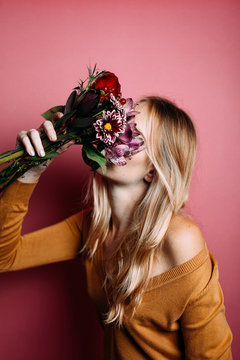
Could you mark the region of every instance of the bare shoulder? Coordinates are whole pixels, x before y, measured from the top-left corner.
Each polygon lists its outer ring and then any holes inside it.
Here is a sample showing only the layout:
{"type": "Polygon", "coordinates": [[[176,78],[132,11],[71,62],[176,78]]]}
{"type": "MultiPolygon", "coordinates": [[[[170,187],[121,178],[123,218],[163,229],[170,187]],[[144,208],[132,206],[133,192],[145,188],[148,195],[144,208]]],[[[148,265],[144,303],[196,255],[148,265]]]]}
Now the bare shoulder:
{"type": "Polygon", "coordinates": [[[184,263],[189,260],[195,256],[203,249],[205,245],[205,241],[200,228],[194,221],[182,215],[176,215],[171,221],[167,232],[165,237],[163,241],[162,248],[164,255],[168,259],[168,263],[172,266],[176,266],[184,263]]]}

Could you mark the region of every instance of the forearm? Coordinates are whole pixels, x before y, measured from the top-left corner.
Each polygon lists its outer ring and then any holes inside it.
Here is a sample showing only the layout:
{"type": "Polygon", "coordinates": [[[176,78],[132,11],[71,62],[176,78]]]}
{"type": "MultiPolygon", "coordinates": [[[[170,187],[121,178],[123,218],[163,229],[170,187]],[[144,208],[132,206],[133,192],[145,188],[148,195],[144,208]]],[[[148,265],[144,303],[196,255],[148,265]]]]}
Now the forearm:
{"type": "Polygon", "coordinates": [[[76,258],[82,245],[82,232],[83,212],[79,212],[57,223],[21,236],[22,222],[28,210],[28,203],[31,195],[38,181],[31,183],[24,183],[17,180],[8,187],[4,192],[0,201],[0,271],[3,272],[22,269],[76,258]]]}
{"type": "Polygon", "coordinates": [[[0,268],[8,267],[7,266],[14,261],[15,252],[20,240],[21,236],[22,223],[28,208],[28,203],[32,193],[37,183],[37,180],[27,184],[22,184],[17,180],[9,186],[3,193],[0,200],[0,268]]]}
{"type": "Polygon", "coordinates": [[[40,176],[40,175],[33,174],[26,172],[28,173],[26,173],[17,179],[19,181],[23,183],[33,183],[39,180],[40,176]]]}

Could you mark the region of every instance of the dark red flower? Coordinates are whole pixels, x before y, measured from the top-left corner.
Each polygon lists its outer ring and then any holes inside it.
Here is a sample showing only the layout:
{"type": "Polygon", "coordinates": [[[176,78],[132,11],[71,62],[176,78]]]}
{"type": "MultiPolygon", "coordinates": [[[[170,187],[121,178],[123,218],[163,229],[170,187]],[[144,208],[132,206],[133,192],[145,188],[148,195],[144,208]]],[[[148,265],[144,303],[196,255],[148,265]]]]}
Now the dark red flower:
{"type": "Polygon", "coordinates": [[[140,134],[136,128],[136,124],[130,121],[125,128],[125,132],[119,135],[112,147],[105,148],[105,155],[108,161],[108,162],[112,163],[116,165],[126,165],[127,163],[126,158],[131,158],[131,156],[139,152],[144,149],[144,141],[140,134]]]}
{"type": "Polygon", "coordinates": [[[86,116],[90,114],[91,114],[91,112],[97,109],[97,106],[99,102],[100,96],[100,91],[98,90],[93,89],[88,90],[83,96],[80,95],[81,100],[78,102],[76,102],[77,112],[78,116],[86,116]]]}
{"type": "Polygon", "coordinates": [[[105,92],[105,95],[107,95],[111,93],[116,97],[119,96],[121,96],[121,89],[117,76],[113,73],[106,71],[105,71],[93,82],[94,83],[90,86],[95,89],[99,89],[105,92]]]}

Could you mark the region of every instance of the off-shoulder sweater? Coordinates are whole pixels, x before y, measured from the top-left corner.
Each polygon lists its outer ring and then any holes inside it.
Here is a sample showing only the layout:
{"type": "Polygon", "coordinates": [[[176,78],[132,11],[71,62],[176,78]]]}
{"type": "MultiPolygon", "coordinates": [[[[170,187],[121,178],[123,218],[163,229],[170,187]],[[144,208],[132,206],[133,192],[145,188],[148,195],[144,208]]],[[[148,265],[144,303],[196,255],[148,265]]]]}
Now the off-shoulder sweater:
{"type": "MultiPolygon", "coordinates": [[[[190,260],[163,273],[152,278],[144,294],[140,305],[132,318],[126,312],[121,329],[114,324],[104,325],[104,337],[105,359],[138,360],[146,359],[163,360],[195,359],[202,360],[206,359],[213,360],[217,359],[226,360],[232,359],[231,349],[232,333],[226,320],[223,293],[219,283],[218,264],[215,258],[208,250],[206,244],[204,248],[190,260]]],[[[91,215],[89,210],[79,212],[58,223],[25,235],[21,235],[22,221],[28,210],[29,199],[38,181],[34,183],[23,183],[17,180],[4,191],[0,200],[0,271],[4,272],[22,269],[76,258],[88,231],[91,215]]],[[[85,261],[89,295],[95,304],[100,317],[106,311],[107,298],[102,286],[104,276],[102,262],[102,252],[98,250],[98,255],[94,261],[85,261]]]]}

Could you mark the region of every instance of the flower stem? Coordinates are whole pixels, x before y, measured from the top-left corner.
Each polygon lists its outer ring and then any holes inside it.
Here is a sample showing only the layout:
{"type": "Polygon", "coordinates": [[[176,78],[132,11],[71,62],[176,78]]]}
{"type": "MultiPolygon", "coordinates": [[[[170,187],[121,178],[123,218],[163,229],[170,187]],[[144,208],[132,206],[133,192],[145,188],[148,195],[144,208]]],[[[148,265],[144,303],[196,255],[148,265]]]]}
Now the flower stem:
{"type": "Polygon", "coordinates": [[[15,149],[14,151],[10,152],[12,151],[8,152],[11,154],[9,155],[7,155],[7,156],[0,159],[0,164],[7,162],[11,160],[16,159],[20,157],[24,154],[25,151],[23,150],[18,150],[17,153],[15,149]]]}

